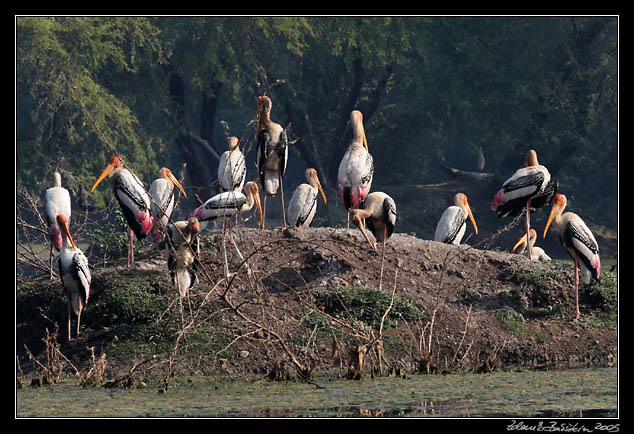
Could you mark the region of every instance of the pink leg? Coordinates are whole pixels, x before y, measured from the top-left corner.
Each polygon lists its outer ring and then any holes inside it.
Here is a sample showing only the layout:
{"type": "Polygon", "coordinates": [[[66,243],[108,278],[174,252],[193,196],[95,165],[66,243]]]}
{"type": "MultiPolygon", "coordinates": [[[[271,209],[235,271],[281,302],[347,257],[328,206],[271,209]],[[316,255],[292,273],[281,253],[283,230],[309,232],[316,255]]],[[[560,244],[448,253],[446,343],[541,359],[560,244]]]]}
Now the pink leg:
{"type": "Polygon", "coordinates": [[[68,301],[67,307],[68,327],[68,341],[71,341],[71,306],[70,295],[71,294],[67,293],[68,301]]]}
{"type": "Polygon", "coordinates": [[[283,217],[283,228],[286,229],[287,227],[286,216],[285,212],[284,195],[282,177],[280,172],[279,180],[280,184],[281,198],[282,211],[283,217]]]}
{"type": "Polygon", "coordinates": [[[262,218],[261,225],[260,229],[264,229],[265,225],[266,209],[267,195],[265,191],[264,195],[263,204],[263,214],[262,218]]]}
{"type": "Polygon", "coordinates": [[[580,313],[578,299],[578,288],[579,280],[578,267],[578,260],[575,256],[574,260],[575,270],[575,299],[576,311],[575,318],[576,320],[580,319],[580,313]]]}
{"type": "Polygon", "coordinates": [[[530,198],[527,202],[526,211],[526,233],[527,239],[526,237],[527,253],[528,259],[531,260],[531,254],[530,241],[529,243],[530,237],[530,207],[531,201],[530,198]]]}
{"type": "Polygon", "coordinates": [[[128,262],[127,269],[130,270],[134,268],[134,249],[133,245],[134,239],[134,233],[131,228],[130,230],[129,228],[128,235],[128,262]]]}

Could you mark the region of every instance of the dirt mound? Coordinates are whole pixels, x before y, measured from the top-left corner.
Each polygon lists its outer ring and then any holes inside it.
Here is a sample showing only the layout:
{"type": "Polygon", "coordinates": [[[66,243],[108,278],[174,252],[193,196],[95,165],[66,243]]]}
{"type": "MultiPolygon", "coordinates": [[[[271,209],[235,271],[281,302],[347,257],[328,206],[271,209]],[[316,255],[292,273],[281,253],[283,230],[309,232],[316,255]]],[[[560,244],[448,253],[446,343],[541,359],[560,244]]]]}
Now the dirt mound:
{"type": "Polygon", "coordinates": [[[365,357],[364,372],[392,373],[482,371],[512,367],[555,368],[616,365],[617,361],[616,300],[616,275],[606,270],[600,282],[583,288],[580,295],[582,321],[573,321],[573,271],[570,262],[529,263],[525,257],[467,246],[451,246],[395,232],[384,251],[371,249],[358,229],[311,228],[301,231],[296,230],[237,228],[233,235],[244,261],[227,239],[227,260],[232,276],[225,281],[223,243],[208,229],[201,235],[201,266],[198,270],[198,282],[182,305],[169,281],[162,253],[140,245],[138,255],[139,270],[125,271],[122,267],[94,268],[92,292],[87,311],[82,318],[82,335],[77,341],[63,342],[66,310],[59,283],[43,277],[20,280],[17,285],[17,350],[22,371],[34,375],[41,369],[26,357],[25,348],[44,361],[46,346],[41,342],[46,329],[60,323],[60,351],[76,369],[91,365],[91,346],[96,354],[107,353],[109,377],[124,377],[134,365],[138,375],[191,374],[268,375],[277,379],[300,372],[345,371],[365,357]]]}

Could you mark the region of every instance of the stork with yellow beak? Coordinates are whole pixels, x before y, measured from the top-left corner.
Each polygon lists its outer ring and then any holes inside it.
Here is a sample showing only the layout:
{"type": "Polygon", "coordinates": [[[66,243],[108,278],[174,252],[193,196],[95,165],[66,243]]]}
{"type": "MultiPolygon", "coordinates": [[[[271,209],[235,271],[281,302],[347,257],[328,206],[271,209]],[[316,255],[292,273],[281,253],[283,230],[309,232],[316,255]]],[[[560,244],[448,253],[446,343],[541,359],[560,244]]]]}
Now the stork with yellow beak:
{"type": "Polygon", "coordinates": [[[150,197],[146,191],[144,185],[134,173],[125,167],[123,162],[118,156],[114,156],[91,188],[92,193],[105,177],[113,185],[115,196],[122,210],[129,227],[128,236],[128,258],[127,269],[134,269],[134,251],[133,244],[135,235],[140,240],[145,238],[152,228],[153,221],[151,213],[151,202],[150,197]]]}
{"type": "Polygon", "coordinates": [[[545,252],[541,247],[535,247],[537,236],[536,231],[532,228],[530,228],[530,238],[528,244],[526,241],[527,238],[525,234],[518,240],[512,249],[512,253],[523,254],[527,247],[531,249],[531,260],[535,262],[544,261],[550,261],[551,259],[545,252]]]}
{"type": "Polygon", "coordinates": [[[183,187],[173,174],[169,168],[164,167],[159,170],[159,177],[150,184],[149,194],[151,199],[151,205],[150,209],[153,220],[153,225],[151,234],[155,241],[160,241],[173,212],[176,201],[174,191],[174,187],[178,188],[186,199],[187,196],[183,187]]]}
{"type": "Polygon", "coordinates": [[[592,279],[599,280],[600,276],[600,261],[598,244],[594,236],[588,227],[584,222],[577,214],[570,212],[561,215],[567,204],[567,198],[562,194],[555,194],[553,201],[553,206],[545,227],[543,236],[546,238],[547,231],[551,224],[558,233],[560,242],[572,258],[574,262],[575,274],[575,291],[576,319],[580,318],[578,299],[579,271],[581,273],[582,279],[585,284],[589,284],[592,279]]]}
{"type": "Polygon", "coordinates": [[[457,193],[454,197],[454,205],[448,207],[442,215],[437,225],[435,233],[435,241],[450,244],[460,244],[466,230],[466,223],[468,217],[471,221],[477,236],[478,229],[467,199],[467,196],[463,193],[457,193]]]}
{"type": "Polygon", "coordinates": [[[308,182],[300,184],[294,192],[288,207],[288,223],[292,226],[301,228],[310,226],[314,218],[317,207],[317,197],[320,192],[325,203],[327,203],[326,197],[317,175],[317,171],[313,168],[306,169],[305,175],[308,182]]]}
{"type": "Polygon", "coordinates": [[[363,123],[363,115],[359,110],[353,110],[350,115],[350,122],[353,132],[353,139],[351,143],[348,147],[340,163],[338,171],[338,191],[339,197],[347,212],[347,227],[349,227],[350,215],[352,208],[358,209],[362,208],[363,203],[370,191],[374,171],[373,158],[369,151],[363,123]]]}
{"type": "Polygon", "coordinates": [[[68,331],[68,340],[71,341],[71,309],[77,316],[76,338],[79,336],[81,315],[85,308],[89,298],[91,281],[91,275],[87,259],[83,252],[76,246],[70,233],[66,216],[61,214],[55,218],[61,230],[63,241],[58,260],[58,265],[62,283],[67,297],[68,331]]]}

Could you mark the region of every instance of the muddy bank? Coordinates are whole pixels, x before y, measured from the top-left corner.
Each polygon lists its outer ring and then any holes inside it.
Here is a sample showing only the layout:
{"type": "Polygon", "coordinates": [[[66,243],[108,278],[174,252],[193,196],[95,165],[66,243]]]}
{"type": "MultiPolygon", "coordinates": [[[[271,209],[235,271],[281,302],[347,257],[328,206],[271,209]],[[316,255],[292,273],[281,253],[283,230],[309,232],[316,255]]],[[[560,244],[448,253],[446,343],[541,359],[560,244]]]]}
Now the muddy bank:
{"type": "Polygon", "coordinates": [[[227,242],[227,257],[232,276],[224,280],[222,244],[209,229],[203,232],[198,282],[186,300],[179,300],[169,280],[163,255],[147,243],[138,245],[138,270],[128,271],[121,266],[94,267],[92,290],[79,339],[66,343],[66,306],[60,282],[44,276],[17,281],[16,336],[20,374],[26,377],[40,375],[47,362],[44,339],[47,328],[54,336],[48,341],[59,344],[59,370],[69,375],[89,370],[104,353],[106,378],[133,376],[190,375],[268,376],[279,379],[325,371],[343,375],[361,366],[361,375],[453,372],[458,371],[483,372],[509,368],[555,369],[582,367],[608,367],[617,365],[616,273],[604,270],[601,281],[580,290],[581,321],[572,321],[574,305],[572,262],[529,263],[523,256],[465,246],[450,246],[398,232],[390,239],[385,252],[371,250],[357,229],[312,228],[302,232],[240,228],[235,231],[235,240],[246,262],[242,261],[234,248],[227,242]],[[40,361],[41,366],[29,359],[28,351],[40,361]]]}

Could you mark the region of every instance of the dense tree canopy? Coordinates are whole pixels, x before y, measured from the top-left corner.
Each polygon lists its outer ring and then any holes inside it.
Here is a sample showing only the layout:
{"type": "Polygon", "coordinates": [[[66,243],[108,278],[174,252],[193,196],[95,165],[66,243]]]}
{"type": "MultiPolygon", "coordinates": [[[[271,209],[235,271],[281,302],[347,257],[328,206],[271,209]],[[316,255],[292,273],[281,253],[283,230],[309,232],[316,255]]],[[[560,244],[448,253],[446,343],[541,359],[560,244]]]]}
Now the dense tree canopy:
{"type": "Polygon", "coordinates": [[[241,136],[248,150],[249,176],[253,179],[255,97],[265,92],[273,98],[273,119],[290,128],[292,141],[289,176],[299,180],[307,166],[318,168],[324,185],[332,191],[336,183],[336,170],[350,136],[347,120],[352,109],[362,110],[371,153],[375,156],[376,185],[432,183],[444,178],[439,163],[474,171],[479,147],[486,156],[486,171],[505,178],[522,164],[522,154],[531,147],[537,150],[541,160],[583,207],[609,225],[616,226],[618,175],[618,17],[233,17],[16,17],[16,184],[39,192],[50,186],[53,170],[60,170],[75,201],[83,206],[103,206],[103,192],[87,193],[98,174],[115,151],[149,184],[161,165],[176,167],[187,161],[186,186],[205,198],[216,192],[215,181],[218,155],[226,148],[226,134],[241,136]]]}

